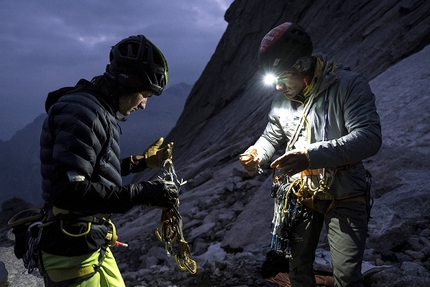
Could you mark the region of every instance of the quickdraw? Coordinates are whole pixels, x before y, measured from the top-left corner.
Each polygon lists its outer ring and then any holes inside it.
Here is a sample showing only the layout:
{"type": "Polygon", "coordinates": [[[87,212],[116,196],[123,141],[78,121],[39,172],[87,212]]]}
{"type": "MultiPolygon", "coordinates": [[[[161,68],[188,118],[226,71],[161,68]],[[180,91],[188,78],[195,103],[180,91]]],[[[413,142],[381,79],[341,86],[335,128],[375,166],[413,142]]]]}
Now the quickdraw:
{"type": "Polygon", "coordinates": [[[323,170],[306,170],[300,173],[300,176],[294,179],[286,175],[276,175],[276,169],[273,169],[272,179],[273,179],[271,196],[274,198],[274,215],[272,221],[271,232],[272,238],[271,245],[271,249],[275,251],[280,255],[284,255],[287,259],[292,257],[291,252],[291,246],[292,234],[295,224],[302,214],[305,206],[314,210],[313,201],[314,197],[326,200],[332,200],[333,196],[329,193],[333,175],[323,170]]]}
{"type": "Polygon", "coordinates": [[[27,268],[29,274],[31,274],[37,266],[38,260],[38,251],[39,245],[41,238],[43,226],[44,224],[40,221],[32,223],[27,230],[27,250],[23,257],[24,266],[27,268]]]}
{"type": "Polygon", "coordinates": [[[273,179],[271,197],[274,197],[274,214],[271,226],[271,241],[270,248],[280,255],[281,255],[288,259],[292,258],[291,249],[292,231],[294,224],[301,215],[303,210],[303,205],[297,196],[297,184],[289,182],[289,178],[284,175],[276,176],[274,168],[272,175],[273,179]]]}
{"type": "MultiPolygon", "coordinates": [[[[183,225],[182,218],[179,212],[179,199],[177,198],[174,206],[170,210],[165,209],[162,211],[160,223],[160,231],[157,227],[155,231],[156,236],[160,241],[165,243],[165,247],[167,256],[174,256],[178,268],[182,271],[186,270],[192,274],[197,273],[197,264],[192,258],[190,248],[183,234],[183,225]]],[[[178,195],[181,186],[187,182],[184,180],[179,181],[177,176],[171,159],[166,159],[162,165],[162,175],[160,179],[173,182],[177,185],[178,195]]]]}

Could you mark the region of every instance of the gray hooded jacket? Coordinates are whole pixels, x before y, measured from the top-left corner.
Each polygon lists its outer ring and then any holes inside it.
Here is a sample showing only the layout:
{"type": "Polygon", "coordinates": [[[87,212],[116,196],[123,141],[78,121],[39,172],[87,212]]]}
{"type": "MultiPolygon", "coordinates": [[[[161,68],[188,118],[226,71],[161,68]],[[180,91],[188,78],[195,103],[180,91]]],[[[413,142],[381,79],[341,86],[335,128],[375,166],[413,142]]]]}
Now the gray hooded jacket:
{"type": "MultiPolygon", "coordinates": [[[[335,199],[343,199],[360,195],[364,193],[366,186],[366,171],[362,163],[363,160],[377,153],[380,148],[382,141],[380,122],[375,103],[375,97],[371,90],[367,81],[362,76],[341,67],[330,71],[326,71],[321,83],[315,90],[311,106],[294,147],[296,149],[306,149],[311,169],[330,168],[335,168],[340,166],[351,165],[349,169],[335,171],[331,191],[335,199]]],[[[288,142],[293,135],[303,113],[304,107],[310,96],[304,101],[287,99],[281,92],[273,101],[269,117],[269,121],[263,133],[254,145],[263,163],[269,161],[277,149],[288,142]]],[[[324,63],[323,71],[326,70],[327,63],[326,56],[322,54],[316,54],[324,63]]]]}

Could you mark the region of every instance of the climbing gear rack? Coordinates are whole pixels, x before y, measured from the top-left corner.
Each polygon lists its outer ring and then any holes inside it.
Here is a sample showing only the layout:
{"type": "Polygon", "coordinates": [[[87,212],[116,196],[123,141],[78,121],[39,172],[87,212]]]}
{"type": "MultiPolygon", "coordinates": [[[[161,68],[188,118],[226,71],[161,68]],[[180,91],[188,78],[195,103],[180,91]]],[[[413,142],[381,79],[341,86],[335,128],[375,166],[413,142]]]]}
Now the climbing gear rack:
{"type": "MultiPolygon", "coordinates": [[[[171,209],[163,209],[160,222],[160,227],[155,230],[155,234],[160,241],[164,242],[167,256],[174,256],[178,268],[182,271],[187,271],[194,275],[197,271],[197,263],[192,258],[190,248],[187,241],[185,239],[183,233],[183,226],[182,217],[179,212],[179,198],[176,198],[176,202],[171,209]]],[[[177,176],[171,159],[166,159],[162,165],[162,175],[160,179],[173,182],[177,187],[177,193],[179,194],[180,187],[186,183],[186,181],[179,180],[177,176]]]]}
{"type": "Polygon", "coordinates": [[[271,197],[274,198],[274,214],[271,226],[272,229],[271,234],[271,241],[270,248],[278,254],[283,256],[288,259],[292,257],[291,250],[292,230],[297,219],[302,215],[303,205],[298,199],[295,188],[298,186],[289,182],[289,177],[284,175],[276,176],[276,169],[273,169],[273,173],[272,176],[273,180],[271,193],[271,197]]]}

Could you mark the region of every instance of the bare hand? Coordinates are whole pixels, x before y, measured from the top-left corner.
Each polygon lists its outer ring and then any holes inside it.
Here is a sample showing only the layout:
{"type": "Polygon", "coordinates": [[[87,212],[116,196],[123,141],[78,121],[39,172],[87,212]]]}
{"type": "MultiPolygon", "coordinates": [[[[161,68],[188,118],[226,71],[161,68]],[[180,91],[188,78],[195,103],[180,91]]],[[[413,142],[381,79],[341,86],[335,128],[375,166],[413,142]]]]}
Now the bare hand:
{"type": "Polygon", "coordinates": [[[309,164],[307,156],[305,150],[293,150],[288,152],[281,156],[271,163],[270,167],[273,168],[279,169],[281,174],[285,174],[286,175],[291,176],[304,170],[309,168],[309,164]]]}
{"type": "Polygon", "coordinates": [[[261,160],[258,156],[257,151],[257,149],[253,148],[249,148],[245,153],[240,155],[239,159],[241,163],[247,171],[249,176],[253,176],[259,169],[259,165],[261,160]]]}

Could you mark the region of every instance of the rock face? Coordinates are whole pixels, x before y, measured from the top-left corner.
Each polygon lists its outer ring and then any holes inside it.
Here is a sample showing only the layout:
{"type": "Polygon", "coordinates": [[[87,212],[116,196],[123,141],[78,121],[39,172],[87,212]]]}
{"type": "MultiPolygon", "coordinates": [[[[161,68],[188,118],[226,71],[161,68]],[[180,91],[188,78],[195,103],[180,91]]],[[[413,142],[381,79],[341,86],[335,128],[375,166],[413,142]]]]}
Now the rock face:
{"type": "MultiPolygon", "coordinates": [[[[311,34],[316,52],[324,52],[332,59],[360,72],[370,80],[375,93],[383,127],[384,144],[378,155],[365,161],[367,166],[374,175],[373,192],[375,199],[365,260],[375,265],[391,265],[395,267],[377,273],[368,281],[369,286],[390,286],[415,281],[416,286],[426,286],[429,281],[429,258],[427,254],[429,225],[428,189],[425,182],[428,177],[428,128],[426,124],[429,88],[427,63],[429,48],[421,50],[429,44],[430,20],[428,11],[430,4],[417,1],[317,1],[234,1],[225,16],[229,24],[211,60],[190,93],[181,116],[167,139],[175,142],[174,159],[177,173],[189,181],[182,196],[181,210],[192,223],[186,229],[186,237],[199,230],[199,236],[191,241],[196,258],[203,258],[210,245],[228,256],[251,252],[258,261],[263,261],[269,242],[269,226],[272,216],[273,201],[269,198],[270,172],[265,166],[265,175],[248,179],[237,161],[237,156],[256,140],[264,128],[273,93],[262,86],[257,61],[257,52],[260,40],[271,28],[285,21],[297,21],[311,34]],[[237,215],[227,224],[218,218],[232,212],[237,215]]],[[[236,282],[225,272],[224,286],[246,285],[246,278],[256,278],[255,274],[244,271],[236,282]]],[[[153,172],[138,176],[135,180],[154,177],[153,172]]],[[[211,261],[202,261],[201,266],[211,261]]]]}
{"type": "Polygon", "coordinates": [[[430,3],[426,1],[399,1],[395,0],[375,1],[285,1],[281,0],[267,1],[250,1],[241,0],[233,2],[224,17],[229,24],[210,61],[191,91],[182,114],[168,138],[176,143],[175,158],[178,168],[189,170],[186,175],[192,178],[201,170],[232,159],[257,138],[266,124],[265,120],[273,95],[261,85],[261,76],[258,72],[257,52],[261,39],[271,28],[286,21],[297,22],[307,30],[314,42],[314,51],[326,53],[329,58],[342,63],[361,73],[370,80],[400,60],[420,50],[430,43],[430,22],[429,15],[430,3]],[[218,154],[215,158],[202,166],[189,166],[203,156],[218,154]]]}
{"type": "MultiPolygon", "coordinates": [[[[229,24],[211,60],[191,91],[177,124],[165,140],[174,142],[174,163],[178,176],[189,182],[182,189],[180,210],[183,217],[185,238],[190,244],[193,257],[198,262],[198,273],[194,275],[179,271],[173,259],[166,256],[163,243],[157,241],[153,231],[158,225],[161,211],[142,208],[136,208],[124,215],[115,215],[113,219],[117,226],[119,239],[129,244],[129,248],[115,248],[114,252],[128,286],[272,286],[259,273],[270,243],[269,227],[272,216],[273,201],[270,197],[271,171],[263,165],[264,173],[251,179],[238,163],[238,155],[256,140],[265,127],[273,92],[262,86],[257,61],[257,52],[260,40],[271,28],[285,21],[296,21],[309,31],[314,41],[315,51],[324,52],[332,59],[339,61],[367,77],[376,96],[383,129],[383,147],[379,153],[365,162],[374,179],[372,193],[375,198],[365,258],[367,263],[384,269],[366,277],[366,286],[380,287],[391,286],[430,286],[430,196],[427,180],[430,176],[428,115],[430,87],[428,83],[430,60],[430,1],[329,1],[293,0],[250,1],[235,0],[224,16],[229,24]]],[[[156,176],[153,171],[137,175],[134,180],[150,179],[156,176]]],[[[319,248],[328,250],[323,233],[319,248]]]]}

